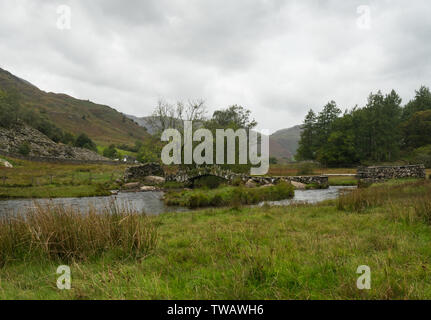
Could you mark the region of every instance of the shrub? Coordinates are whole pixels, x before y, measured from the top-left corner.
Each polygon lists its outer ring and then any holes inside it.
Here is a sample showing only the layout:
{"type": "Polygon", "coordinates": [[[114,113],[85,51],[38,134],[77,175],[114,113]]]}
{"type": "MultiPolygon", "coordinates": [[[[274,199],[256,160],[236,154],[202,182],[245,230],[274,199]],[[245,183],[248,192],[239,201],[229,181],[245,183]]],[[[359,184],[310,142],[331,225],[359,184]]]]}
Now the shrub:
{"type": "Polygon", "coordinates": [[[220,177],[209,175],[205,176],[203,176],[195,179],[193,182],[193,187],[214,189],[218,187],[222,184],[226,182],[226,180],[220,177]]]}
{"type": "Polygon", "coordinates": [[[18,151],[21,155],[26,156],[28,156],[30,154],[31,150],[29,143],[26,142],[26,143],[21,144],[18,149],[18,151]]]}
{"type": "Polygon", "coordinates": [[[115,145],[111,144],[109,147],[104,149],[103,154],[104,157],[110,158],[112,159],[120,157],[116,149],[115,145]]]}
{"type": "Polygon", "coordinates": [[[81,133],[77,138],[74,145],[76,147],[88,149],[93,151],[97,151],[97,148],[95,143],[84,133],[81,133]]]}
{"type": "Polygon", "coordinates": [[[305,162],[307,163],[303,163],[298,166],[297,174],[300,175],[312,175],[314,172],[314,164],[310,162],[305,162]]]}
{"type": "Polygon", "coordinates": [[[244,182],[241,177],[234,177],[231,183],[231,185],[235,186],[239,186],[244,185],[244,182]]]}

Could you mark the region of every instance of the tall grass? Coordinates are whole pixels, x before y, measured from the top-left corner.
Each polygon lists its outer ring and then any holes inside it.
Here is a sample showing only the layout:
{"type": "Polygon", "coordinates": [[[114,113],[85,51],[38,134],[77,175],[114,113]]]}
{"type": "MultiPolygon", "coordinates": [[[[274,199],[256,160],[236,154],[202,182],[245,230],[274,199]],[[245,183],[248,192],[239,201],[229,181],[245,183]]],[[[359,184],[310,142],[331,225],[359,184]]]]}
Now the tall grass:
{"type": "Polygon", "coordinates": [[[365,189],[359,189],[341,194],[337,201],[337,208],[340,210],[357,212],[361,212],[371,208],[384,205],[389,204],[392,209],[398,211],[414,209],[414,214],[428,220],[431,224],[431,182],[427,180],[414,181],[396,180],[378,185],[374,185],[365,189]]]}
{"type": "Polygon", "coordinates": [[[91,207],[87,213],[82,213],[71,207],[66,207],[49,205],[43,206],[39,205],[24,214],[4,216],[0,218],[0,266],[16,260],[47,259],[58,261],[86,260],[99,257],[105,253],[110,252],[121,258],[141,258],[148,254],[156,246],[157,238],[157,230],[155,225],[149,217],[144,216],[125,206],[121,207],[112,203],[99,213],[91,207]]]}

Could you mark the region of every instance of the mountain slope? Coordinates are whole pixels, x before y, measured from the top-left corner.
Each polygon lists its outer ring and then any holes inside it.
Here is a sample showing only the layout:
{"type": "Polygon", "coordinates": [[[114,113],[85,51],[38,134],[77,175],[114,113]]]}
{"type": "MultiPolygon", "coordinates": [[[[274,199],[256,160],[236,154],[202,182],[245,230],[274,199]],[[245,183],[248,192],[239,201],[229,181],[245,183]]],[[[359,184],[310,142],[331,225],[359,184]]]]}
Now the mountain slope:
{"type": "Polygon", "coordinates": [[[15,90],[20,94],[23,106],[37,111],[45,116],[63,130],[77,135],[81,133],[85,133],[97,143],[104,145],[108,145],[112,143],[134,145],[136,140],[142,140],[147,138],[148,134],[145,129],[121,113],[110,107],[83,100],[76,99],[65,94],[48,93],[43,91],[26,81],[17,77],[6,71],[0,68],[0,89],[5,90],[15,90]]]}
{"type": "Polygon", "coordinates": [[[295,155],[298,148],[298,144],[300,139],[301,130],[301,126],[299,125],[293,127],[285,129],[280,130],[276,132],[270,136],[270,155],[277,158],[281,159],[285,159],[292,160],[295,155]]]}
{"type": "Polygon", "coordinates": [[[131,115],[125,115],[130,119],[131,119],[136,122],[136,123],[142,127],[144,127],[148,133],[152,135],[156,133],[156,128],[153,127],[152,122],[154,117],[150,116],[144,117],[138,117],[131,115]]]}

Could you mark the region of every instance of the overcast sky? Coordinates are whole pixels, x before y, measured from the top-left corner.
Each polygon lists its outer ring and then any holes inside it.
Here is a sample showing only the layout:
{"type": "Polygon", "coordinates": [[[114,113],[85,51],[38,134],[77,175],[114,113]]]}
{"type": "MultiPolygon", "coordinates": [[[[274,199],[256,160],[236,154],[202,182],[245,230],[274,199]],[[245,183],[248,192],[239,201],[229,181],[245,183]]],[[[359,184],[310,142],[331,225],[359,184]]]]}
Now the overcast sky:
{"type": "Polygon", "coordinates": [[[46,0],[0,0],[0,66],[46,91],[59,92],[111,106],[122,112],[139,116],[150,115],[159,97],[170,101],[205,98],[210,111],[234,104],[240,104],[252,110],[260,129],[277,130],[301,123],[309,107],[318,112],[327,101],[335,100],[342,109],[364,105],[369,92],[397,90],[405,102],[412,98],[416,89],[423,85],[431,86],[431,2],[427,0],[336,1],[324,0],[293,1],[263,0],[147,0],[143,1],[97,0],[52,1],[46,0]],[[71,8],[71,28],[67,29],[67,20],[58,7],[65,4],[71,8]]]}

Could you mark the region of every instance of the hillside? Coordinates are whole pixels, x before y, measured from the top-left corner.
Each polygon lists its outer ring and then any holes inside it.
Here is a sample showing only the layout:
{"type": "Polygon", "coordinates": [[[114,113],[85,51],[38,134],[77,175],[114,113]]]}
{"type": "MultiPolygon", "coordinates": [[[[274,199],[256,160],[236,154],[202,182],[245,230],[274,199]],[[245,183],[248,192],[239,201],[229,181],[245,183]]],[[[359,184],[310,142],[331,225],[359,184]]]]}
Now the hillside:
{"type": "Polygon", "coordinates": [[[121,113],[108,106],[98,104],[88,101],[76,99],[65,94],[48,93],[41,90],[27,81],[23,80],[0,68],[0,89],[9,91],[14,89],[20,94],[23,106],[37,111],[45,116],[63,130],[77,135],[81,133],[85,133],[97,143],[105,146],[113,143],[134,145],[136,140],[143,140],[147,138],[148,134],[145,129],[121,113]]]}
{"type": "Polygon", "coordinates": [[[298,148],[298,144],[300,139],[301,130],[301,126],[299,125],[293,127],[285,129],[280,130],[276,132],[270,136],[270,152],[271,156],[281,159],[287,159],[291,160],[295,155],[298,148]]]}

